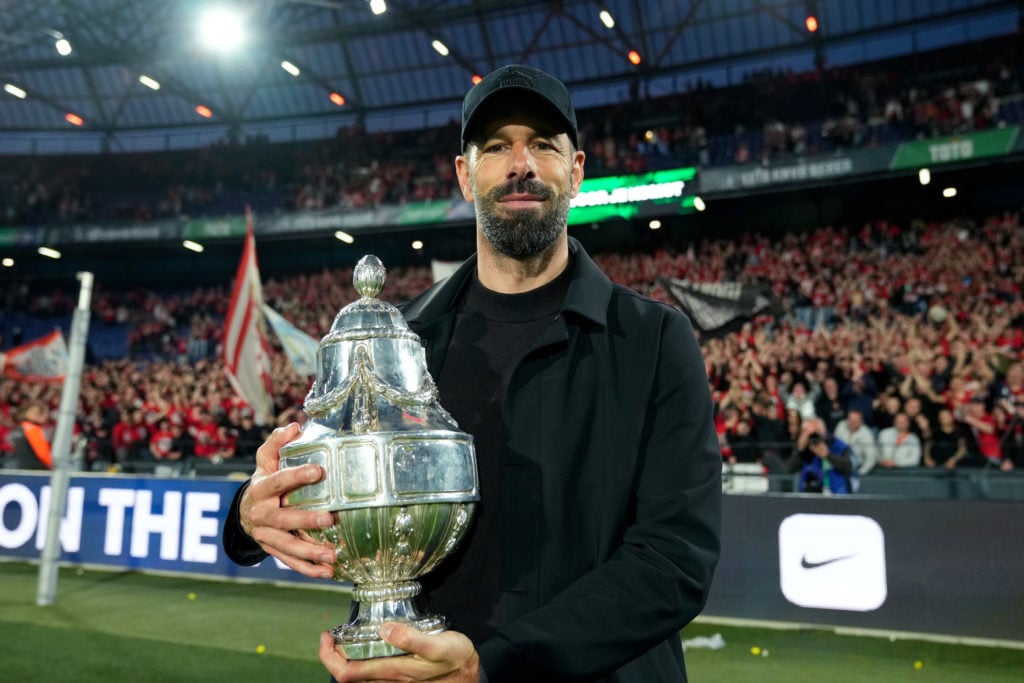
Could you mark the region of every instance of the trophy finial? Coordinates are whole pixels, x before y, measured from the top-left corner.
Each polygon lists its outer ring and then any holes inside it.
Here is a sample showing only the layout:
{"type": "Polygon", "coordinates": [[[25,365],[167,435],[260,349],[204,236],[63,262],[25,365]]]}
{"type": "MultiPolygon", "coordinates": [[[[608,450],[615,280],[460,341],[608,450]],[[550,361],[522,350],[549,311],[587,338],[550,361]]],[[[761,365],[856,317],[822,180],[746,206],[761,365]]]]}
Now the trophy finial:
{"type": "Polygon", "coordinates": [[[362,298],[374,298],[381,292],[385,278],[386,270],[381,260],[376,256],[368,254],[361,258],[354,269],[353,278],[353,285],[362,298]]]}

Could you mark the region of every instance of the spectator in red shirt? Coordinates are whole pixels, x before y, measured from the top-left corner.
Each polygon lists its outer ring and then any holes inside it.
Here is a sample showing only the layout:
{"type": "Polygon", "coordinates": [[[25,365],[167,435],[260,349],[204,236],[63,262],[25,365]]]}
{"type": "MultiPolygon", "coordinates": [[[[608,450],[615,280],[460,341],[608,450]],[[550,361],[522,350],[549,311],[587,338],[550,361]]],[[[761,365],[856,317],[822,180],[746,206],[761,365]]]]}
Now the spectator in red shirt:
{"type": "Polygon", "coordinates": [[[199,458],[209,459],[218,451],[217,426],[208,410],[202,407],[197,407],[193,412],[193,421],[189,426],[188,430],[195,442],[194,455],[199,458]]]}

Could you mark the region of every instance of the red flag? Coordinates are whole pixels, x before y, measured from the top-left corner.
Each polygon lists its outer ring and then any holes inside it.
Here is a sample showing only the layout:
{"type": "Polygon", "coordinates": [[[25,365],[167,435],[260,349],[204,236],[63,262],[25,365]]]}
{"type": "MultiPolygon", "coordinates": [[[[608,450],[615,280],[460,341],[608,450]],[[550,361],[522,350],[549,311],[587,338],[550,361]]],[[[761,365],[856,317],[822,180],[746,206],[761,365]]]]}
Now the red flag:
{"type": "Polygon", "coordinates": [[[256,256],[252,216],[251,212],[247,211],[247,232],[241,261],[237,272],[229,310],[226,321],[223,348],[223,359],[228,376],[234,389],[252,408],[259,424],[263,424],[270,419],[272,412],[270,373],[271,369],[262,311],[262,291],[256,256]]]}
{"type": "Polygon", "coordinates": [[[5,376],[25,381],[37,381],[60,382],[64,380],[68,362],[68,351],[61,332],[59,329],[43,337],[11,349],[0,354],[0,365],[5,376]]]}

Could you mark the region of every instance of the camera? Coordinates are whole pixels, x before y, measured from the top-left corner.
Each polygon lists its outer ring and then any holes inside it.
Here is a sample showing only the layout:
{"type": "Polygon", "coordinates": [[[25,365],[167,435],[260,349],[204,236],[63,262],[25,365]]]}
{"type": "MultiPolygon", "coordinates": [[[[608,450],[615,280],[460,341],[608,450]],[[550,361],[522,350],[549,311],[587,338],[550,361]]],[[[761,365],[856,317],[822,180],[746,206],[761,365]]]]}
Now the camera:
{"type": "Polygon", "coordinates": [[[808,441],[808,446],[811,447],[818,445],[827,443],[825,436],[819,433],[814,433],[809,436],[808,441]]]}

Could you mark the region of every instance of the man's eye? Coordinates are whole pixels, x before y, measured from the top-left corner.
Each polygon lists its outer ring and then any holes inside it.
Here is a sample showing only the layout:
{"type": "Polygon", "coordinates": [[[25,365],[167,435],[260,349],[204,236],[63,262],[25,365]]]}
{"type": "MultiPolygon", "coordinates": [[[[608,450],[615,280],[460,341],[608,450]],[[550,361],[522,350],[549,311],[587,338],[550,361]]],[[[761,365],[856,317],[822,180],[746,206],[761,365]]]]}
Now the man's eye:
{"type": "Polygon", "coordinates": [[[504,143],[491,143],[486,145],[485,144],[483,151],[486,153],[496,152],[500,152],[506,149],[507,145],[504,143]]]}

